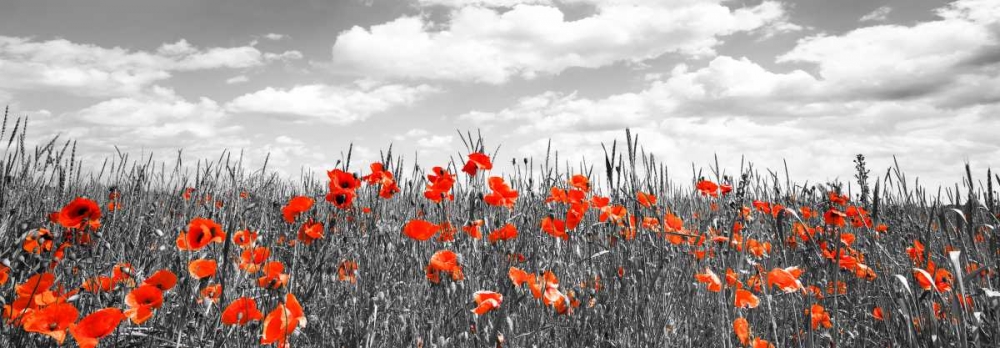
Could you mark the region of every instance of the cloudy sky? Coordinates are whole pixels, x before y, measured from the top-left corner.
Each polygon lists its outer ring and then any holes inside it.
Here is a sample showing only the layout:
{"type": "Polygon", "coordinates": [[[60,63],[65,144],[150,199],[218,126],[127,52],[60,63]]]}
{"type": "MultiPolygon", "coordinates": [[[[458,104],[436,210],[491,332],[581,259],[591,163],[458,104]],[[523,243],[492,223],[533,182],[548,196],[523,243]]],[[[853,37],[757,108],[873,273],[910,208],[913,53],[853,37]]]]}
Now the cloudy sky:
{"type": "Polygon", "coordinates": [[[425,166],[440,165],[464,149],[456,131],[482,131],[491,150],[499,144],[501,163],[513,157],[543,156],[547,140],[569,161],[582,155],[599,164],[602,143],[623,138],[626,126],[638,134],[644,148],[681,173],[712,163],[714,154],[734,174],[743,155],[758,167],[782,168],[785,159],[794,180],[851,180],[854,154],[863,153],[880,176],[896,154],[904,171],[929,183],[953,183],[961,179],[965,160],[978,170],[1000,165],[1000,2],[993,0],[780,0],[385,0],[295,1],[105,0],[87,1],[5,0],[0,17],[0,104],[9,104],[15,115],[30,115],[29,134],[39,141],[58,134],[79,140],[81,151],[94,161],[114,153],[114,144],[124,151],[170,159],[179,147],[194,158],[216,157],[223,148],[242,150],[258,165],[269,151],[273,166],[294,176],[303,168],[328,169],[353,142],[356,160],[373,161],[389,145],[425,166]]]}

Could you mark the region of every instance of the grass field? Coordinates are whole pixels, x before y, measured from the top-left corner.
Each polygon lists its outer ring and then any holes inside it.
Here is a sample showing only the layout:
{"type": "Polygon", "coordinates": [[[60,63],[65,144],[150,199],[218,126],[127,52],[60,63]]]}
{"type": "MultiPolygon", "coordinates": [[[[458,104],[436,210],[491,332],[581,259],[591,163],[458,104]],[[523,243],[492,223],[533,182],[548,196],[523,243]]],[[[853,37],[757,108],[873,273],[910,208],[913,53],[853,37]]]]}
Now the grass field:
{"type": "Polygon", "coordinates": [[[465,157],[436,169],[413,165],[387,151],[380,171],[369,163],[350,162],[350,153],[325,177],[281,178],[265,168],[245,169],[239,156],[226,151],[216,160],[164,164],[114,155],[101,165],[81,164],[71,141],[57,140],[27,149],[24,121],[4,119],[0,198],[0,295],[4,307],[0,341],[6,347],[88,346],[119,347],[252,347],[264,344],[317,347],[613,347],[680,346],[717,347],[905,346],[996,347],[1000,342],[997,212],[994,183],[1000,176],[964,169],[967,180],[952,187],[930,190],[912,186],[898,166],[883,172],[870,172],[860,155],[853,164],[859,175],[850,183],[797,183],[779,172],[746,167],[729,169],[736,176],[723,176],[718,166],[684,176],[670,171],[642,152],[630,133],[623,143],[606,144],[604,162],[595,167],[558,165],[554,148],[549,159],[515,159],[512,173],[488,169],[504,159],[491,157],[480,138],[467,135],[465,157]]]}

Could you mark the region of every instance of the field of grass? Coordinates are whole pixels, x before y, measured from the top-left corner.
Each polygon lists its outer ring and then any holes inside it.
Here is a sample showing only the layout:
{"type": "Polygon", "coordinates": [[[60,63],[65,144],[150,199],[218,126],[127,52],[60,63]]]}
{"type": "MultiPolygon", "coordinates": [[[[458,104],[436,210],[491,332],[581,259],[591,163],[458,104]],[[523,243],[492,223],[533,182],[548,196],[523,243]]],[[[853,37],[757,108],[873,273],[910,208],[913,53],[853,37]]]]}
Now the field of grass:
{"type": "Polygon", "coordinates": [[[115,155],[92,171],[84,171],[71,141],[59,140],[25,149],[24,121],[4,119],[0,193],[0,299],[3,305],[0,347],[88,346],[115,347],[256,347],[263,343],[303,347],[767,347],[858,346],[995,347],[1000,345],[1000,281],[997,270],[1000,246],[993,174],[965,172],[967,179],[954,187],[930,190],[914,186],[896,166],[883,173],[869,171],[860,155],[854,163],[859,175],[851,183],[796,183],[781,173],[744,166],[728,177],[716,167],[688,174],[669,173],[628,134],[624,143],[607,144],[604,162],[595,167],[560,165],[554,149],[548,159],[514,159],[514,172],[487,169],[504,158],[491,158],[481,139],[468,134],[463,158],[434,169],[414,165],[388,151],[383,157],[384,171],[350,160],[350,153],[325,177],[282,178],[263,168],[245,169],[238,154],[225,152],[216,160],[167,164],[115,155]]]}

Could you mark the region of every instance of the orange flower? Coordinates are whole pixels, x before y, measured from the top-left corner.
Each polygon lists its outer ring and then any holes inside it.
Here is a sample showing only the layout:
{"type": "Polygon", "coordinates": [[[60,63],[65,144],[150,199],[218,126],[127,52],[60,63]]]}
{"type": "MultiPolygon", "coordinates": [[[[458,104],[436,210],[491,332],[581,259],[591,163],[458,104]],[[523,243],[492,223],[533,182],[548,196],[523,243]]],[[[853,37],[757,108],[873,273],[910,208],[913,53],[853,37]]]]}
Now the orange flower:
{"type": "Polygon", "coordinates": [[[749,291],[741,289],[737,289],[735,292],[735,306],[738,308],[755,308],[759,306],[760,302],[759,298],[749,291]]]}
{"type": "Polygon", "coordinates": [[[848,201],[848,197],[845,195],[839,195],[835,192],[831,191],[832,192],[828,192],[828,196],[831,203],[842,206],[846,205],[848,201]]]}
{"type": "Polygon", "coordinates": [[[801,270],[793,266],[794,267],[783,268],[773,268],[767,275],[767,283],[768,287],[778,286],[782,290],[787,293],[794,292],[803,289],[803,285],[798,278],[801,274],[801,270]]]}
{"type": "Polygon", "coordinates": [[[0,286],[2,286],[6,284],[9,280],[10,268],[5,265],[1,264],[0,265],[0,286]]]}
{"type": "Polygon", "coordinates": [[[242,248],[246,248],[251,246],[256,240],[258,236],[257,232],[253,232],[248,230],[241,230],[234,233],[232,239],[233,243],[242,248]]]}
{"type": "Polygon", "coordinates": [[[150,285],[141,285],[130,292],[125,299],[125,303],[130,307],[123,313],[130,318],[133,323],[140,325],[153,316],[152,310],[162,307],[163,301],[163,292],[157,287],[150,285]]]}
{"type": "Polygon", "coordinates": [[[638,203],[643,206],[648,208],[656,205],[657,199],[655,195],[650,194],[640,191],[636,192],[637,198],[638,203]]]}
{"type": "Polygon", "coordinates": [[[518,234],[516,227],[512,223],[508,223],[501,228],[494,231],[489,234],[488,238],[491,243],[494,243],[501,240],[510,240],[516,238],[518,234]]]}
{"type": "Polygon", "coordinates": [[[25,316],[23,320],[23,327],[26,332],[32,332],[46,335],[54,339],[61,345],[64,341],[66,337],[66,330],[75,322],[79,315],[77,308],[71,304],[65,303],[57,303],[38,310],[33,311],[25,316]]]}
{"type": "Polygon", "coordinates": [[[220,243],[224,242],[226,235],[221,226],[210,219],[196,217],[189,223],[188,230],[186,234],[186,247],[193,251],[200,250],[210,243],[215,242],[220,243]]]}
{"type": "Polygon", "coordinates": [[[492,291],[478,291],[473,294],[473,300],[478,306],[470,311],[478,315],[482,315],[495,309],[499,308],[503,299],[503,295],[492,291]]]}
{"type": "Polygon", "coordinates": [[[135,283],[132,275],[134,272],[130,263],[119,263],[114,266],[112,270],[112,280],[116,283],[126,283],[129,287],[133,287],[135,283]]]}
{"type": "Polygon", "coordinates": [[[470,236],[475,239],[482,239],[482,233],[480,228],[484,225],[484,221],[482,219],[478,219],[471,222],[467,225],[462,227],[462,230],[470,236]]]}
{"type": "Polygon", "coordinates": [[[294,223],[297,216],[304,212],[310,210],[314,203],[314,199],[304,196],[296,196],[291,198],[288,202],[282,209],[282,213],[285,221],[290,224],[294,223]]]}
{"type": "Polygon", "coordinates": [[[446,198],[450,200],[454,199],[453,195],[450,192],[455,182],[455,176],[440,167],[432,167],[433,174],[426,175],[429,183],[424,193],[424,197],[432,201],[432,202],[439,203],[446,198]]]}
{"type": "Polygon", "coordinates": [[[586,192],[590,190],[589,179],[585,176],[577,174],[578,175],[573,175],[569,181],[569,185],[578,189],[586,192]]]}
{"type": "Polygon", "coordinates": [[[719,277],[710,269],[706,267],[704,273],[695,274],[695,278],[698,282],[708,284],[707,290],[714,292],[718,292],[721,291],[721,281],[719,277]]]}
{"type": "Polygon", "coordinates": [[[774,345],[767,341],[759,338],[760,337],[756,337],[752,340],[751,344],[751,348],[774,348],[774,345]]]}
{"type": "Polygon", "coordinates": [[[884,320],[884,315],[883,311],[881,307],[875,307],[872,312],[873,317],[877,320],[882,321],[884,320]]]}
{"type": "Polygon", "coordinates": [[[283,273],[284,269],[284,265],[279,261],[272,261],[265,264],[263,268],[264,272],[264,276],[258,278],[258,284],[260,287],[272,289],[277,289],[286,285],[289,279],[289,275],[283,273]]]}
{"type": "Polygon", "coordinates": [[[911,259],[915,264],[920,264],[923,262],[925,249],[924,245],[918,240],[913,240],[913,246],[905,248],[907,253],[911,259]]]}
{"type": "Polygon", "coordinates": [[[823,307],[818,304],[813,304],[810,309],[811,317],[811,326],[814,331],[821,325],[826,328],[831,328],[832,326],[830,319],[829,313],[825,311],[823,307]]]}
{"type": "Polygon", "coordinates": [[[599,221],[602,222],[608,221],[609,219],[614,222],[621,222],[627,214],[627,211],[624,206],[617,205],[615,206],[607,206],[601,209],[601,213],[599,217],[599,221]]]}
{"type": "Polygon", "coordinates": [[[349,281],[353,284],[356,284],[357,280],[358,267],[357,263],[351,260],[345,260],[339,264],[338,269],[338,279],[341,281],[349,281]]]}
{"type": "Polygon", "coordinates": [[[256,248],[247,249],[242,252],[240,258],[239,268],[251,274],[258,272],[270,255],[270,250],[266,247],[254,247],[256,248]]]}
{"type": "Polygon", "coordinates": [[[15,290],[18,297],[32,297],[46,291],[54,284],[55,276],[51,273],[45,272],[33,276],[20,285],[16,286],[15,290]]]}
{"type": "Polygon", "coordinates": [[[99,221],[101,215],[101,211],[99,205],[95,201],[82,197],[78,197],[68,204],[64,206],[58,214],[57,222],[64,227],[71,229],[81,228],[84,222],[99,221]]]}
{"type": "Polygon", "coordinates": [[[144,285],[150,285],[154,286],[162,291],[166,291],[172,289],[176,284],[178,279],[176,275],[171,271],[166,269],[162,269],[154,273],[145,279],[143,282],[144,285]]]}
{"type": "Polygon", "coordinates": [[[829,209],[824,215],[824,220],[828,226],[843,227],[845,226],[846,222],[845,218],[846,214],[836,209],[829,209]]]}
{"type": "Polygon", "coordinates": [[[740,341],[742,345],[746,346],[749,342],[750,333],[750,329],[748,321],[744,317],[740,317],[735,319],[733,323],[733,328],[734,332],[740,341]]]}
{"type": "Polygon", "coordinates": [[[928,271],[918,268],[913,268],[913,275],[918,284],[922,289],[927,290],[933,290],[937,291],[935,283],[932,276],[928,271]]]}
{"type": "Polygon", "coordinates": [[[192,194],[195,190],[195,188],[187,187],[189,188],[185,188],[184,192],[182,194],[183,199],[186,200],[190,200],[192,196],[192,194]]]}
{"type": "Polygon", "coordinates": [[[80,348],[92,348],[96,347],[101,339],[111,334],[126,317],[120,309],[116,308],[106,308],[94,312],[86,316],[77,323],[70,326],[69,331],[76,341],[80,348]]]}
{"type": "Polygon", "coordinates": [[[502,177],[495,176],[488,178],[488,185],[492,192],[484,196],[484,201],[488,204],[494,206],[501,206],[512,210],[518,196],[518,192],[510,188],[504,181],[502,177]]]}
{"type": "Polygon", "coordinates": [[[324,236],[324,226],[322,223],[316,222],[310,219],[301,226],[298,233],[298,239],[307,245],[309,245],[314,241],[318,239],[322,239],[324,236]]]}
{"type": "Polygon", "coordinates": [[[533,283],[535,282],[535,275],[527,273],[527,272],[515,267],[510,267],[509,270],[508,275],[515,287],[519,287],[523,284],[528,282],[533,283]]]}
{"type": "Polygon", "coordinates": [[[542,230],[546,233],[554,237],[563,239],[564,240],[568,240],[569,236],[566,231],[566,225],[564,221],[559,219],[555,219],[550,216],[542,220],[541,225],[542,230]]]}
{"type": "Polygon", "coordinates": [[[700,180],[696,185],[696,189],[700,192],[702,196],[708,196],[717,197],[719,188],[717,184],[711,181],[705,180],[700,180]]]}
{"type": "Polygon", "coordinates": [[[214,303],[220,299],[223,291],[221,284],[212,284],[204,287],[200,292],[200,296],[196,302],[200,304],[206,301],[214,303]]]}
{"type": "Polygon", "coordinates": [[[398,186],[395,181],[393,173],[383,169],[383,164],[377,162],[370,165],[372,173],[361,178],[370,185],[379,184],[380,186],[379,196],[385,199],[390,199],[396,193],[400,191],[398,186]]]}
{"type": "Polygon", "coordinates": [[[287,294],[285,298],[285,304],[279,304],[264,318],[261,344],[268,344],[277,343],[279,347],[283,347],[287,346],[287,341],[290,335],[299,327],[303,327],[307,324],[303,309],[293,294],[287,294]]]}
{"type": "Polygon", "coordinates": [[[33,253],[37,255],[44,251],[46,252],[52,249],[54,241],[54,238],[49,230],[45,228],[39,228],[28,232],[23,243],[23,250],[29,253],[33,253]]]}
{"type": "Polygon", "coordinates": [[[433,237],[441,228],[440,226],[424,220],[416,219],[412,219],[403,227],[403,233],[410,238],[420,241],[426,241],[433,237]]]}
{"type": "Polygon", "coordinates": [[[478,152],[468,154],[468,160],[461,170],[471,176],[475,176],[478,170],[488,170],[492,169],[492,164],[488,155],[478,152]]]}
{"type": "Polygon", "coordinates": [[[96,277],[85,280],[81,287],[86,291],[95,293],[102,292],[108,292],[112,291],[114,287],[114,283],[111,277],[107,276],[96,276],[96,277]]]}
{"type": "Polygon", "coordinates": [[[230,303],[221,314],[221,323],[228,325],[245,325],[251,321],[258,321],[262,319],[263,315],[257,307],[257,303],[253,298],[245,297],[241,297],[230,303]]]}
{"type": "Polygon", "coordinates": [[[426,268],[426,276],[429,281],[436,284],[440,282],[440,273],[442,272],[450,274],[453,280],[457,281],[464,279],[461,266],[455,253],[449,250],[442,250],[433,254],[426,268]]]}
{"type": "Polygon", "coordinates": [[[195,259],[197,260],[190,261],[188,267],[189,274],[196,279],[201,279],[214,276],[217,270],[217,264],[216,260],[212,259],[195,259]]]}

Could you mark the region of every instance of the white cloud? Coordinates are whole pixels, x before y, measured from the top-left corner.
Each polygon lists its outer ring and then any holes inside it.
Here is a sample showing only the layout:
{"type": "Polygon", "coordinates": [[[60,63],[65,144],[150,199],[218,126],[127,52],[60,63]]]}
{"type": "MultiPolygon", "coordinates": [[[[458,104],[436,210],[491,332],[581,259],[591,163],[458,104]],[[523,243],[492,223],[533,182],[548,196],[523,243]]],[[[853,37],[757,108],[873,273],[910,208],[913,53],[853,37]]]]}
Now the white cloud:
{"type": "Polygon", "coordinates": [[[162,139],[209,138],[217,135],[221,131],[219,122],[227,116],[219,104],[212,100],[204,97],[195,102],[190,102],[178,96],[171,90],[154,86],[152,94],[139,97],[125,97],[112,99],[98,103],[66,116],[76,120],[84,121],[93,133],[108,134],[118,134],[113,139],[129,143],[148,141],[152,143],[162,139]]]}
{"type": "Polygon", "coordinates": [[[433,135],[428,137],[424,137],[417,140],[417,146],[428,149],[437,149],[442,150],[446,152],[451,150],[450,146],[452,142],[454,137],[450,135],[443,136],[439,135],[433,135]]]}
{"type": "Polygon", "coordinates": [[[264,34],[264,38],[275,41],[280,40],[287,38],[287,36],[282,34],[274,33],[269,33],[265,35],[264,34]]]}
{"type": "Polygon", "coordinates": [[[347,124],[364,120],[374,114],[380,113],[398,106],[408,106],[440,90],[427,85],[410,86],[396,84],[378,85],[364,84],[353,86],[315,85],[301,85],[288,89],[278,89],[271,87],[237,97],[226,105],[227,109],[233,112],[280,114],[314,119],[337,124],[347,124]]]}
{"type": "Polygon", "coordinates": [[[198,48],[191,45],[185,40],[161,45],[155,52],[133,51],[119,47],[107,48],[89,44],[76,43],[63,39],[36,41],[27,38],[0,36],[0,90],[51,90],[78,95],[103,97],[112,96],[136,96],[152,84],[171,78],[171,72],[227,68],[239,69],[259,66],[273,60],[294,59],[302,55],[293,51],[278,54],[264,53],[251,46],[198,48]]]}
{"type": "Polygon", "coordinates": [[[420,128],[415,128],[407,131],[407,132],[393,136],[393,140],[394,139],[398,141],[402,141],[408,139],[422,137],[431,134],[427,130],[420,128]]]}
{"type": "MultiPolygon", "coordinates": [[[[334,66],[369,76],[439,79],[500,84],[515,76],[530,79],[540,74],[557,74],[570,67],[596,68],[620,62],[638,63],[671,52],[694,56],[711,56],[721,37],[738,32],[760,30],[773,26],[786,30],[794,30],[796,26],[785,25],[787,17],[783,6],[778,2],[766,1],[756,6],[731,10],[718,0],[671,2],[634,0],[628,1],[594,2],[595,14],[581,19],[567,21],[563,12],[556,6],[518,4],[506,11],[480,6],[463,6],[453,9],[446,23],[432,23],[421,17],[403,17],[365,29],[357,26],[339,34],[332,51],[334,66]]],[[[510,4],[514,2],[482,1],[484,5],[510,4]]],[[[432,1],[439,4],[458,5],[451,1],[432,1]]]]}
{"type": "Polygon", "coordinates": [[[940,100],[941,104],[964,98],[966,103],[1000,99],[1000,88],[996,87],[1000,58],[1000,24],[1000,2],[959,1],[937,11],[942,19],[919,23],[913,26],[883,25],[859,28],[842,35],[819,35],[801,39],[794,49],[778,57],[778,62],[803,62],[816,64],[824,92],[845,99],[909,99],[938,95],[952,95],[948,100],[940,100]]]}
{"type": "Polygon", "coordinates": [[[244,83],[249,81],[249,78],[245,75],[240,75],[232,77],[226,80],[226,84],[237,84],[244,83]]]}
{"type": "Polygon", "coordinates": [[[746,155],[760,167],[782,168],[786,158],[794,179],[826,180],[836,178],[851,182],[853,154],[864,153],[879,171],[890,165],[893,155],[898,155],[904,169],[931,185],[958,181],[964,159],[970,160],[977,169],[996,164],[1000,148],[993,133],[1000,128],[1000,65],[997,24],[1000,4],[975,1],[959,1],[939,11],[941,19],[908,26],[877,26],[857,29],[837,36],[815,36],[800,40],[796,46],[778,60],[817,64],[817,77],[802,70],[775,73],[745,58],[719,56],[697,70],[681,63],[668,73],[648,75],[647,86],[639,92],[617,94],[602,98],[584,98],[574,94],[548,92],[520,99],[516,104],[498,111],[474,111],[458,116],[462,121],[515,128],[517,136],[540,139],[519,148],[518,154],[541,155],[550,136],[555,149],[573,149],[572,153],[601,159],[600,143],[621,135],[621,128],[630,127],[640,133],[645,149],[671,164],[709,164],[714,153],[720,154],[726,167],[739,168],[739,155],[746,155]]]}
{"type": "Polygon", "coordinates": [[[892,8],[888,6],[882,6],[863,16],[858,20],[861,22],[881,22],[886,20],[888,15],[892,10],[892,8]]]}

